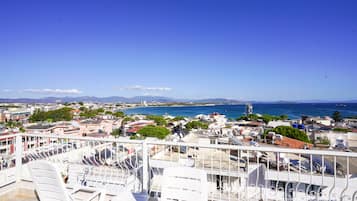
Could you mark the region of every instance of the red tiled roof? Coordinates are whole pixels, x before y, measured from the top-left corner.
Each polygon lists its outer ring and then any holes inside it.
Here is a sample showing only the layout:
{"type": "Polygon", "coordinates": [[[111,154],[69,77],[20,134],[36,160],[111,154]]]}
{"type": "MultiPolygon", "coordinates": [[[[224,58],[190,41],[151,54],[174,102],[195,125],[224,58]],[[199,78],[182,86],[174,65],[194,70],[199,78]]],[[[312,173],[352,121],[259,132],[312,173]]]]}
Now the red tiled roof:
{"type": "Polygon", "coordinates": [[[282,140],[275,140],[275,144],[281,147],[295,148],[300,149],[305,147],[305,145],[310,148],[312,147],[312,144],[308,143],[298,140],[283,136],[282,140]]]}
{"type": "Polygon", "coordinates": [[[133,127],[128,130],[127,132],[130,133],[135,133],[141,129],[143,127],[136,126],[138,127],[133,127]]]}

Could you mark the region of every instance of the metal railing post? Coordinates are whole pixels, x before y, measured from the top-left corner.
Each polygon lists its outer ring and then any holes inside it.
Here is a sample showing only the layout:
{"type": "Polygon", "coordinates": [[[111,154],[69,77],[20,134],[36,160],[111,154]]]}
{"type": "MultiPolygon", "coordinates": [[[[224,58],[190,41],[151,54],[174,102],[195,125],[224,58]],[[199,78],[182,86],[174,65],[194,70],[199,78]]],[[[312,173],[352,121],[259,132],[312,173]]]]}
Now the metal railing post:
{"type": "Polygon", "coordinates": [[[142,180],[143,188],[143,192],[148,192],[149,188],[149,181],[148,183],[149,177],[149,172],[148,155],[148,147],[146,142],[144,140],[142,144],[143,160],[143,182],[142,180]]]}
{"type": "Polygon", "coordinates": [[[20,134],[16,135],[15,154],[15,155],[16,175],[16,181],[17,183],[21,181],[22,175],[22,155],[23,149],[22,140],[22,136],[23,135],[20,134]]]}

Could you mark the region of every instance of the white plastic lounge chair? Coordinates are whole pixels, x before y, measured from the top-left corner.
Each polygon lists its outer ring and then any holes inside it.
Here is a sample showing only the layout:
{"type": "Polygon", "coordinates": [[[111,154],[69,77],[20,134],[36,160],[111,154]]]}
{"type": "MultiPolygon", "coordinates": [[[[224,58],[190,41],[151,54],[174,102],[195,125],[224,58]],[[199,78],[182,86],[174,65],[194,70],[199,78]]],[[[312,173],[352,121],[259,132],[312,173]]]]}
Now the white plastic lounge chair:
{"type": "Polygon", "coordinates": [[[99,201],[104,201],[105,193],[102,191],[96,191],[92,189],[88,188],[82,188],[75,189],[69,193],[66,188],[59,171],[57,169],[53,164],[47,161],[35,161],[30,163],[29,164],[29,168],[38,196],[41,201],[72,201],[74,200],[72,196],[75,193],[82,190],[88,192],[93,192],[91,196],[87,199],[88,201],[93,200],[96,198],[99,198],[99,201]]]}
{"type": "Polygon", "coordinates": [[[161,192],[161,201],[170,201],[174,200],[181,201],[208,201],[207,184],[207,176],[206,171],[188,167],[170,167],[164,169],[162,181],[161,192]]]}

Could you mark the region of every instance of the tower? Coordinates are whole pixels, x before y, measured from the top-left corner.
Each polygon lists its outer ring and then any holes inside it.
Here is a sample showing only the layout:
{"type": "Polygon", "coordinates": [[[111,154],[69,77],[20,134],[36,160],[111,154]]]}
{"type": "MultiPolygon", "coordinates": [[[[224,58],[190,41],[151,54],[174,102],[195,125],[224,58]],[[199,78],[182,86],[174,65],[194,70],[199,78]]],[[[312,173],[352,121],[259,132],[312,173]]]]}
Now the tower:
{"type": "Polygon", "coordinates": [[[248,115],[253,114],[253,108],[252,104],[248,103],[249,104],[246,104],[245,112],[247,116],[248,115]]]}

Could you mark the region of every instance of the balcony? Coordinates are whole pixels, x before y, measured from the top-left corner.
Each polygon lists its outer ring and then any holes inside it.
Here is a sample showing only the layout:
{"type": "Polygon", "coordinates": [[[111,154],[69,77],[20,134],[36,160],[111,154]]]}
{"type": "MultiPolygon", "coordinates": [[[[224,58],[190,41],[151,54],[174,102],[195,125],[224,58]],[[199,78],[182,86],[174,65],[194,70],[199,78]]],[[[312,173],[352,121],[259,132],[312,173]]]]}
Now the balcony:
{"type": "MultiPolygon", "coordinates": [[[[357,153],[315,150],[287,149],[272,147],[256,147],[210,144],[177,143],[158,141],[144,141],[49,135],[30,134],[26,133],[0,137],[0,201],[11,200],[24,200],[28,201],[37,200],[27,165],[37,160],[48,160],[57,166],[66,184],[69,189],[79,186],[83,186],[106,190],[108,201],[120,191],[129,190],[134,193],[146,194],[150,200],[160,200],[163,170],[168,167],[186,166],[204,170],[207,174],[207,183],[208,200],[357,200],[357,153]]],[[[81,192],[76,195],[79,200],[87,196],[85,192],[81,192]]]]}

